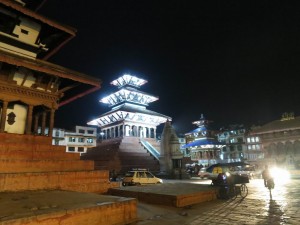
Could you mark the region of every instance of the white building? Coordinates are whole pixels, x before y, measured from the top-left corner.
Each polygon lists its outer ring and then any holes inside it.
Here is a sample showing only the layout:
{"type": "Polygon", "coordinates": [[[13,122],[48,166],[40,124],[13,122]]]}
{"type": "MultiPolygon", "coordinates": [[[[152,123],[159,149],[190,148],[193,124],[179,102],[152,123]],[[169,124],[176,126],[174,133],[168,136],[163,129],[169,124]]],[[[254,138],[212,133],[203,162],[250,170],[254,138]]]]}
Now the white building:
{"type": "Polygon", "coordinates": [[[96,146],[97,134],[97,128],[81,126],[76,126],[74,131],[67,131],[63,129],[55,128],[53,130],[53,135],[52,133],[53,138],[52,143],[54,145],[61,145],[66,146],[66,152],[79,153],[83,153],[87,152],[87,148],[91,148],[96,146]]]}
{"type": "Polygon", "coordinates": [[[246,137],[246,130],[243,125],[230,125],[227,129],[223,129],[217,136],[219,141],[225,143],[225,145],[222,149],[222,153],[221,153],[223,161],[226,162],[237,162],[245,160],[248,158],[247,152],[246,137]]]}

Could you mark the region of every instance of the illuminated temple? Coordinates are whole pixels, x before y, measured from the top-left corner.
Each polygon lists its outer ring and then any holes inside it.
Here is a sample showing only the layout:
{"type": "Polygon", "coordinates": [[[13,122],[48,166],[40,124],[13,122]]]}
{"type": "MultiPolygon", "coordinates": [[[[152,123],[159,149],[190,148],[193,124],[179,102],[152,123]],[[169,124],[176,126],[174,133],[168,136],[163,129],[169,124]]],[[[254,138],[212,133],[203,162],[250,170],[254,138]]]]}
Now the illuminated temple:
{"type": "Polygon", "coordinates": [[[224,143],[219,142],[214,136],[214,131],[210,129],[209,125],[212,121],[207,120],[202,114],[200,120],[192,122],[194,125],[199,126],[195,129],[185,134],[187,140],[187,144],[182,147],[190,149],[191,160],[203,165],[209,165],[221,162],[221,150],[224,146],[224,143]]]}
{"type": "Polygon", "coordinates": [[[151,103],[158,100],[158,98],[147,93],[141,91],[138,89],[148,81],[131,75],[126,74],[111,82],[111,84],[117,87],[117,91],[101,99],[100,102],[107,104],[111,107],[110,111],[89,122],[88,125],[95,125],[101,128],[103,139],[108,139],[126,136],[140,137],[145,138],[156,138],[156,132],[157,126],[172,118],[147,109],[146,107],[151,103]]]}
{"type": "Polygon", "coordinates": [[[131,75],[126,74],[113,81],[110,84],[118,88],[115,92],[101,99],[100,102],[108,104],[111,110],[101,115],[97,118],[89,122],[88,125],[94,125],[101,128],[101,141],[97,143],[97,147],[91,149],[86,153],[81,155],[81,159],[95,160],[95,169],[103,169],[113,171],[122,174],[133,168],[146,168],[155,173],[160,171],[160,161],[165,153],[161,149],[161,144],[156,140],[157,132],[157,127],[161,124],[171,121],[171,118],[162,114],[147,109],[147,106],[151,103],[158,100],[159,98],[139,90],[139,88],[148,81],[131,75]]]}

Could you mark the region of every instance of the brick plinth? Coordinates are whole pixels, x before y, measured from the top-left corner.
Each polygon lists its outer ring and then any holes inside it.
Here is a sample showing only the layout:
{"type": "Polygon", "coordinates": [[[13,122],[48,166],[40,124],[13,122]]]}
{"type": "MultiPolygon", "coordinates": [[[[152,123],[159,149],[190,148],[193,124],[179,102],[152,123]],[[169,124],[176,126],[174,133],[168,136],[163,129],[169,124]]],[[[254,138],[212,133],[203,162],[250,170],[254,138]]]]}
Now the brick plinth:
{"type": "Polygon", "coordinates": [[[33,225],[58,225],[67,224],[80,225],[84,224],[93,225],[104,225],[111,224],[120,225],[127,224],[137,221],[137,203],[136,199],[86,193],[62,191],[27,191],[19,193],[14,192],[4,193],[0,193],[1,202],[0,209],[0,224],[11,225],[18,225],[22,224],[33,225]]]}
{"type": "Polygon", "coordinates": [[[42,136],[11,134],[1,133],[0,136],[0,192],[7,191],[43,190],[52,189],[66,190],[82,192],[107,193],[108,188],[118,186],[117,184],[109,183],[109,171],[105,170],[94,170],[94,161],[88,160],[80,160],[79,154],[67,153],[64,146],[53,146],[51,143],[51,138],[42,136]]]}

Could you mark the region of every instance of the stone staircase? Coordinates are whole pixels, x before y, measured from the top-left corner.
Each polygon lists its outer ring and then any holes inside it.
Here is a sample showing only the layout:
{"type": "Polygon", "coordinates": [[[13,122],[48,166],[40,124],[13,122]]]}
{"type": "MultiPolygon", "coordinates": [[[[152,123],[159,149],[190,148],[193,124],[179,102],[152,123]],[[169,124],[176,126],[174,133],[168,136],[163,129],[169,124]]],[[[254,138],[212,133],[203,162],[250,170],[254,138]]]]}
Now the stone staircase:
{"type": "Polygon", "coordinates": [[[107,193],[108,188],[116,186],[119,184],[109,183],[109,171],[95,171],[94,161],[88,160],[80,160],[80,154],[66,153],[64,146],[53,146],[51,143],[51,138],[43,136],[24,135],[0,133],[0,192],[9,191],[40,190],[44,190],[51,189],[98,193],[107,193]]]}
{"type": "Polygon", "coordinates": [[[124,137],[121,139],[116,139],[106,140],[98,144],[96,148],[89,149],[87,153],[81,155],[81,159],[94,160],[95,164],[95,169],[105,169],[111,171],[115,170],[119,174],[125,174],[129,170],[133,168],[145,168],[150,170],[151,172],[156,173],[160,171],[159,161],[154,158],[141,144],[138,137],[124,137]]]}

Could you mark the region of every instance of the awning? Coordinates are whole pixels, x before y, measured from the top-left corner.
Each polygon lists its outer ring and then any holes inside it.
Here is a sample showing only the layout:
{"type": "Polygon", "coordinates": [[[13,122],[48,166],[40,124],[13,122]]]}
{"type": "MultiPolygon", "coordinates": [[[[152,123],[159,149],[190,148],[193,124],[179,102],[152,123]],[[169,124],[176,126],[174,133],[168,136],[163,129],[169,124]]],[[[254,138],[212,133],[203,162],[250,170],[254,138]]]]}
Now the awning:
{"type": "Polygon", "coordinates": [[[197,146],[212,145],[224,145],[224,143],[219,142],[213,139],[198,139],[198,140],[191,142],[183,146],[183,148],[195,147],[197,146]]]}

